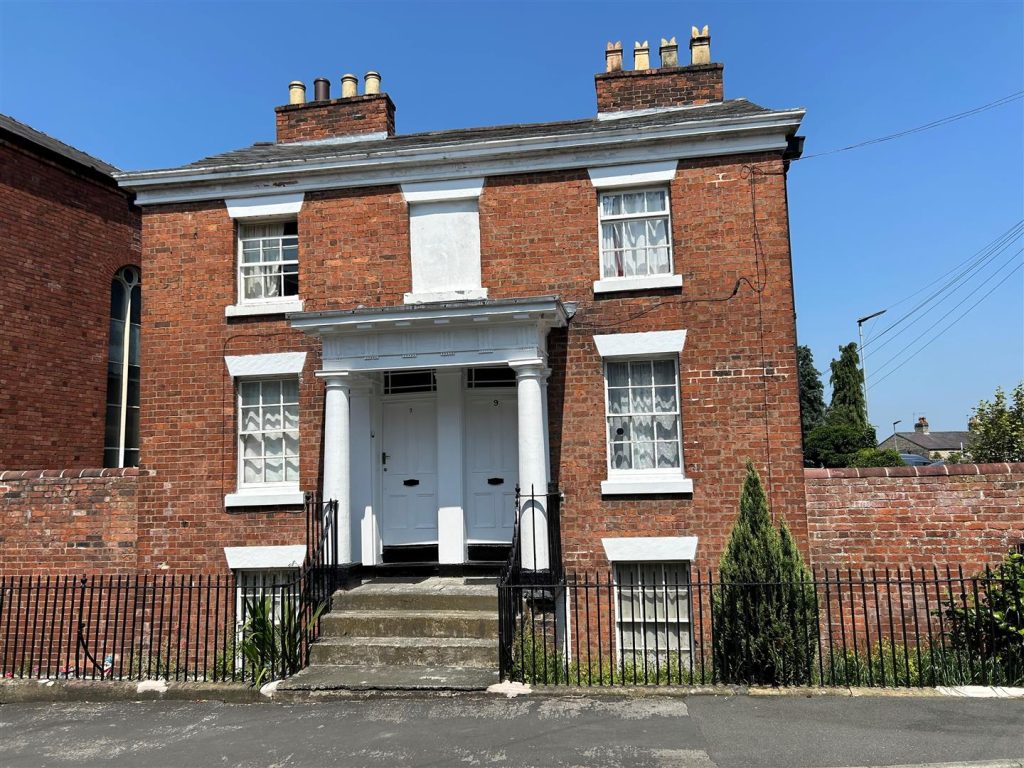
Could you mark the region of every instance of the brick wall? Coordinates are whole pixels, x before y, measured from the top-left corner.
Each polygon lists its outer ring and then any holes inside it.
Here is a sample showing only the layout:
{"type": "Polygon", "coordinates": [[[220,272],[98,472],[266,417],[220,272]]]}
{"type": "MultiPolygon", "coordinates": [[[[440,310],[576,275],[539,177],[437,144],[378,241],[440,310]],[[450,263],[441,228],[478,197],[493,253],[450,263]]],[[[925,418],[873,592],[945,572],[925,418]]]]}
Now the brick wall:
{"type": "Polygon", "coordinates": [[[4,287],[0,294],[0,398],[0,466],[84,468],[102,466],[107,386],[108,345],[111,279],[121,266],[140,263],[139,213],[113,181],[96,173],[75,170],[70,164],[46,158],[24,147],[0,140],[0,220],[4,234],[3,259],[4,287]]]}
{"type": "Polygon", "coordinates": [[[106,574],[133,573],[137,568],[137,508],[139,483],[147,473],[134,468],[111,469],[17,471],[0,471],[0,572],[5,576],[40,574],[106,574]]]}
{"type": "MultiPolygon", "coordinates": [[[[735,515],[745,459],[753,458],[771,485],[773,508],[804,539],[802,462],[795,368],[795,337],[784,178],[779,155],[723,158],[682,162],[671,188],[675,258],[684,289],[595,297],[591,283],[598,277],[597,195],[584,170],[487,178],[480,202],[482,278],[493,299],[556,293],[579,306],[568,331],[552,331],[550,401],[553,476],[566,491],[563,528],[567,560],[574,567],[604,566],[602,535],[699,535],[701,566],[715,564],[735,515]],[[601,498],[600,481],[605,478],[603,369],[592,340],[595,333],[688,328],[687,346],[681,357],[684,460],[696,487],[692,497],[601,498]],[[767,281],[760,296],[745,285],[728,301],[740,277],[757,284],[751,213],[751,181],[745,167],[754,161],[763,171],[754,180],[767,281]],[[762,343],[768,357],[762,371],[762,343]]],[[[300,384],[301,489],[320,487],[323,384],[312,374],[319,366],[317,341],[292,330],[281,316],[224,319],[224,307],[236,301],[234,228],[222,201],[148,209],[143,225],[147,283],[144,313],[142,433],[144,465],[158,474],[145,480],[140,508],[140,566],[213,571],[224,569],[222,546],[303,542],[304,520],[300,509],[224,509],[224,495],[235,489],[237,460],[232,383],[224,365],[224,355],[306,350],[309,354],[300,384]]],[[[403,293],[411,290],[407,207],[397,186],[309,193],[297,218],[300,243],[300,293],[307,311],[401,304],[403,293]]]]}
{"type": "Polygon", "coordinates": [[[598,112],[608,112],[709,103],[723,100],[723,64],[714,63],[650,70],[625,70],[595,75],[598,112]]]}
{"type": "Polygon", "coordinates": [[[1024,464],[984,464],[916,467],[805,470],[809,540],[814,564],[820,567],[926,567],[962,564],[969,573],[997,561],[1011,548],[1024,541],[1024,464]]]}

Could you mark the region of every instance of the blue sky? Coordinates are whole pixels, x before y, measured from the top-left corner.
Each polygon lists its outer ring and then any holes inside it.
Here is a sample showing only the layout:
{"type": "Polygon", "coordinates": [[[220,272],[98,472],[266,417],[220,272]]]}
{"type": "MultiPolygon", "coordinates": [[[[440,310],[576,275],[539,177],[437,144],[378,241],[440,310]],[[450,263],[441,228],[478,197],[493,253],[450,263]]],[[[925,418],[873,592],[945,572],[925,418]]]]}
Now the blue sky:
{"type": "MultiPolygon", "coordinates": [[[[341,73],[377,69],[397,106],[398,131],[577,118],[595,113],[592,75],[602,68],[605,41],[657,40],[675,34],[684,46],[691,24],[710,25],[713,59],[725,63],[726,97],[744,97],[770,107],[804,106],[807,155],[892,133],[988,103],[1024,88],[1024,4],[1017,2],[670,2],[301,3],[297,2],[0,2],[0,110],[125,169],[163,167],[273,137],[273,106],[284,103],[289,80],[329,76],[336,94],[341,73]]],[[[961,429],[975,402],[1024,378],[1024,270],[1019,270],[961,320],[959,316],[1024,259],[1019,238],[929,314],[918,313],[886,335],[878,334],[946,280],[897,304],[965,261],[1024,217],[1024,101],[1017,102],[896,141],[795,163],[789,181],[799,340],[812,348],[827,385],[828,365],[838,346],[856,338],[856,318],[889,307],[888,314],[867,324],[870,415],[882,438],[897,418],[907,430],[917,415],[926,414],[933,429],[961,429]],[[882,380],[934,335],[936,341],[882,380]]]]}

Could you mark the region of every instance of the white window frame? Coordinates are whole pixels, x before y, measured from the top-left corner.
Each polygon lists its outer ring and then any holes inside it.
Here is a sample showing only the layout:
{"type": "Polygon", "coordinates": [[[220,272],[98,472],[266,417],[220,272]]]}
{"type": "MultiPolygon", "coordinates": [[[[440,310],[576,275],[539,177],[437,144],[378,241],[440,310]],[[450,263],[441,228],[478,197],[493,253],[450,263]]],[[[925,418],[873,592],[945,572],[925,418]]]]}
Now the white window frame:
{"type": "Polygon", "coordinates": [[[683,438],[682,397],[680,367],[680,354],[685,344],[686,330],[596,335],[593,340],[602,359],[603,391],[605,411],[604,426],[606,452],[605,461],[607,477],[601,484],[601,492],[605,495],[672,494],[688,494],[693,492],[693,481],[685,476],[685,458],[683,438]],[[670,360],[674,362],[677,409],[680,466],[671,468],[627,469],[613,469],[612,464],[612,450],[608,427],[610,417],[623,415],[610,413],[608,391],[608,362],[622,363],[658,360],[670,360]]]}
{"type": "MultiPolygon", "coordinates": [[[[301,375],[305,362],[306,353],[291,352],[240,356],[227,356],[225,360],[228,370],[234,381],[235,404],[234,409],[235,419],[236,473],[237,491],[225,496],[225,506],[232,507],[283,505],[302,505],[303,495],[300,489],[302,452],[301,433],[301,375]],[[296,430],[298,437],[300,478],[293,482],[286,481],[270,483],[245,483],[244,478],[244,453],[242,445],[242,423],[241,384],[268,381],[297,381],[299,389],[299,418],[296,430]]],[[[281,431],[285,432],[283,422],[281,431]]]]}
{"type": "Polygon", "coordinates": [[[594,293],[603,293],[620,291],[678,287],[682,286],[682,276],[675,273],[671,192],[671,186],[667,184],[607,188],[599,188],[597,203],[597,229],[599,256],[598,260],[599,276],[593,285],[594,293]],[[660,219],[661,215],[650,215],[650,213],[606,215],[604,211],[604,201],[607,197],[649,192],[664,192],[666,205],[664,215],[666,226],[668,257],[668,271],[651,274],[626,276],[605,276],[607,253],[604,247],[603,227],[605,223],[624,221],[660,219]]]}
{"type": "MultiPolygon", "coordinates": [[[[278,375],[274,376],[259,376],[239,378],[236,388],[236,430],[238,450],[238,486],[240,493],[251,489],[260,492],[266,489],[299,489],[299,478],[294,481],[246,482],[244,478],[244,463],[246,458],[243,452],[243,437],[254,434],[261,437],[267,430],[260,429],[255,432],[243,432],[242,413],[242,388],[248,385],[259,384],[261,388],[261,402],[257,407],[262,408],[262,385],[270,383],[294,382],[296,386],[296,425],[294,429],[287,429],[282,421],[279,431],[284,435],[294,431],[298,454],[294,456],[298,464],[301,460],[301,450],[299,412],[300,397],[299,392],[300,384],[298,375],[278,375]]],[[[291,403],[286,403],[282,392],[282,398],[279,404],[282,408],[291,403]]],[[[282,452],[283,472],[288,454],[282,452]]],[[[260,459],[266,461],[265,456],[260,459]]]]}
{"type": "MultiPolygon", "coordinates": [[[[272,240],[277,238],[282,254],[282,260],[270,264],[276,264],[281,270],[279,274],[283,276],[284,266],[294,264],[296,269],[296,281],[299,282],[299,272],[301,243],[297,230],[297,218],[293,216],[279,216],[271,218],[248,218],[237,221],[235,242],[236,256],[235,260],[236,304],[225,313],[230,316],[301,311],[300,286],[297,286],[296,294],[271,297],[249,298],[245,297],[245,276],[243,271],[246,266],[243,260],[244,246],[245,242],[272,240]],[[253,226],[296,223],[296,234],[257,238],[243,238],[243,228],[253,226]],[[283,239],[295,237],[296,245],[296,259],[292,260],[283,260],[283,239]]],[[[260,260],[248,266],[266,264],[260,260]]]]}
{"type": "Polygon", "coordinates": [[[611,562],[614,584],[615,629],[614,639],[618,662],[656,664],[685,656],[692,664],[692,618],[690,614],[691,580],[691,562],[683,560],[657,561],[642,559],[615,561],[611,562]],[[646,614],[647,602],[642,587],[639,602],[641,616],[639,620],[633,614],[628,621],[623,615],[623,608],[628,604],[632,607],[636,589],[623,589],[621,571],[624,567],[636,569],[638,584],[644,568],[655,568],[660,576],[653,588],[657,598],[657,590],[662,589],[661,605],[665,604],[670,593],[666,577],[666,567],[681,570],[687,584],[673,582],[671,594],[675,599],[675,618],[670,620],[667,611],[663,614],[659,613],[657,600],[652,617],[646,614]],[[647,646],[647,624],[653,625],[656,641],[651,647],[647,646]],[[665,631],[665,644],[657,641],[659,631],[665,631]],[[638,626],[640,630],[640,648],[636,646],[638,626]],[[625,641],[628,633],[632,645],[627,648],[625,641]],[[673,639],[678,643],[675,648],[670,647],[673,639]],[[627,624],[631,630],[627,633],[625,628],[627,624]],[[675,632],[670,631],[670,627],[675,627],[675,632]]]}

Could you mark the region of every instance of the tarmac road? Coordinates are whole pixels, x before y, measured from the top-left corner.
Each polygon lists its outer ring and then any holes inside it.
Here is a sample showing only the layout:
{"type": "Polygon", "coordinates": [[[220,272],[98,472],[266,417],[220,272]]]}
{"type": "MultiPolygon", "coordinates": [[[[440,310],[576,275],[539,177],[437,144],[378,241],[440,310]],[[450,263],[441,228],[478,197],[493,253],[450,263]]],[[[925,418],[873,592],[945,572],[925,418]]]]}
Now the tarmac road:
{"type": "Polygon", "coordinates": [[[985,700],[948,698],[691,696],[687,697],[527,696],[511,699],[492,695],[404,698],[377,696],[361,699],[299,704],[234,704],[172,701],[0,705],[0,767],[11,768],[46,766],[145,766],[149,768],[196,768],[202,766],[370,766],[492,766],[539,767],[670,766],[677,768],[812,768],[1004,761],[993,765],[1024,765],[1024,700],[985,700]]]}

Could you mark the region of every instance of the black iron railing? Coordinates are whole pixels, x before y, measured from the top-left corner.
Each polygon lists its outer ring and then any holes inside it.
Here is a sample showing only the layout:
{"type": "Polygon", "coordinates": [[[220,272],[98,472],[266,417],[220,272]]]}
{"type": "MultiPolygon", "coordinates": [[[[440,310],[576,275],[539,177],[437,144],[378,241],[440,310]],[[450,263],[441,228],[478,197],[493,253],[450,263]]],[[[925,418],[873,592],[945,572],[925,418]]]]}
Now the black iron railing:
{"type": "Polygon", "coordinates": [[[961,568],[874,570],[814,570],[803,580],[756,583],[724,583],[712,573],[660,566],[622,568],[612,573],[569,573],[564,580],[526,584],[503,581],[499,586],[502,678],[530,683],[573,686],[751,684],[806,686],[910,687],[965,684],[1024,685],[1024,579],[1005,565],[968,577],[961,568]]]}
{"type": "Polygon", "coordinates": [[[556,485],[550,484],[545,494],[524,493],[517,486],[515,500],[515,518],[511,550],[499,579],[499,670],[503,679],[508,679],[513,665],[513,636],[516,623],[522,619],[523,599],[528,596],[530,604],[551,602],[552,586],[564,582],[560,524],[562,495],[556,485]],[[538,547],[546,547],[547,563],[537,556],[538,547]],[[525,566],[523,560],[524,551],[528,554],[525,566]],[[524,592],[528,585],[535,585],[524,592]]]}
{"type": "Polygon", "coordinates": [[[9,678],[162,679],[184,681],[256,681],[287,676],[308,663],[309,647],[319,634],[321,614],[327,610],[339,578],[337,564],[337,502],[320,503],[315,495],[307,494],[307,555],[299,570],[291,577],[154,573],[111,575],[60,575],[0,577],[0,673],[9,678]]]}

